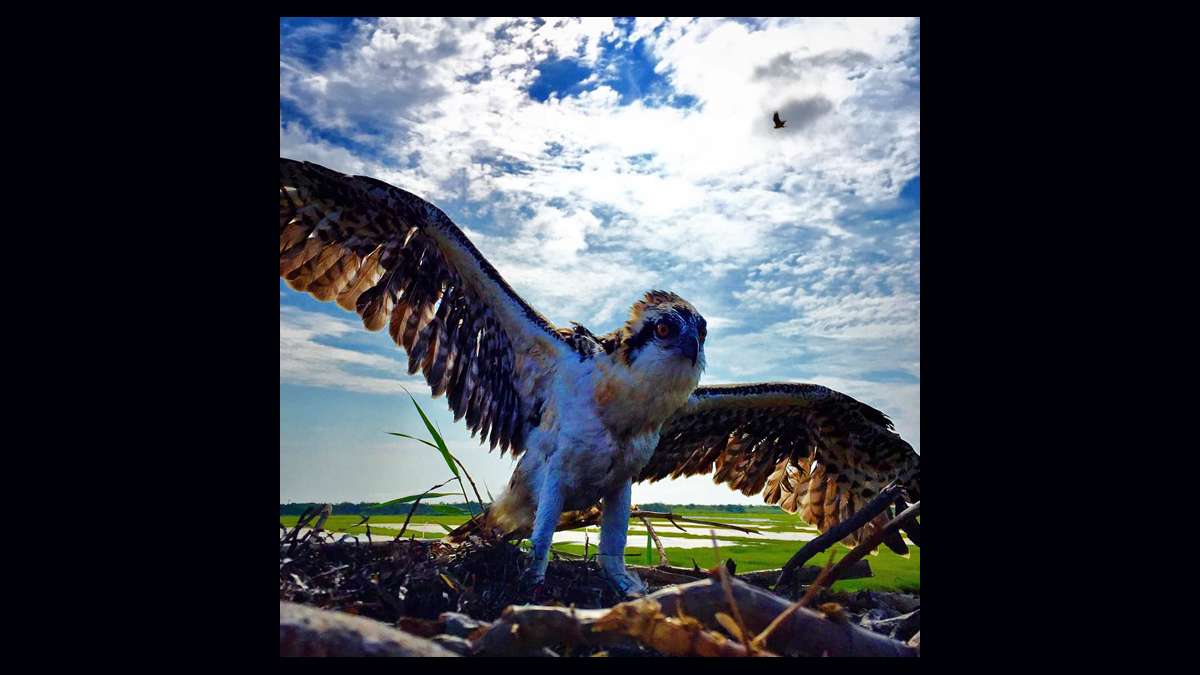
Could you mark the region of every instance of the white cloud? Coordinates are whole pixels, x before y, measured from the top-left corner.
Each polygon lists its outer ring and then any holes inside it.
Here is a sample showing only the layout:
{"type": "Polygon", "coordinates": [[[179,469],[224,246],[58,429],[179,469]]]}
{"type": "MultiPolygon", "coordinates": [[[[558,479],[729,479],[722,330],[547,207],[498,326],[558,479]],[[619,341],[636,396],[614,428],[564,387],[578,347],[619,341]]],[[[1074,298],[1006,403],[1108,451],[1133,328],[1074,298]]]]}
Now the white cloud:
{"type": "MultiPolygon", "coordinates": [[[[919,379],[919,223],[870,220],[870,210],[892,206],[902,185],[919,173],[920,112],[914,46],[917,21],[912,19],[779,19],[724,21],[708,18],[638,18],[627,37],[608,19],[446,19],[398,18],[364,23],[357,35],[315,69],[281,57],[280,94],[306,118],[280,124],[280,155],[317,162],[345,172],[374,176],[423,196],[446,210],[516,290],[553,322],[584,321],[599,334],[623,322],[628,307],[649,287],[676,290],[697,305],[710,321],[707,382],[794,379],[840,384],[892,416],[914,447],[919,439],[919,384],[881,383],[871,373],[899,371],[919,379]],[[628,66],[600,48],[601,39],[643,44],[674,93],[695,97],[697,105],[683,108],[622,101],[609,79],[628,66]],[[587,79],[601,84],[581,93],[536,101],[528,93],[548,58],[571,58],[596,69],[587,79]],[[360,147],[351,152],[317,129],[353,137],[360,147]],[[770,115],[780,109],[794,120],[783,130],[771,129],[770,115]]],[[[359,361],[320,341],[334,333],[305,337],[288,366],[289,378],[362,391],[386,391],[387,372],[403,373],[405,358],[359,361]]]]}
{"type": "Polygon", "coordinates": [[[374,394],[391,394],[404,393],[405,387],[415,392],[427,391],[428,387],[422,379],[407,375],[407,363],[388,357],[355,349],[332,346],[326,343],[330,339],[365,331],[361,323],[337,319],[321,313],[304,311],[291,306],[280,306],[280,383],[331,388],[374,394]]]}

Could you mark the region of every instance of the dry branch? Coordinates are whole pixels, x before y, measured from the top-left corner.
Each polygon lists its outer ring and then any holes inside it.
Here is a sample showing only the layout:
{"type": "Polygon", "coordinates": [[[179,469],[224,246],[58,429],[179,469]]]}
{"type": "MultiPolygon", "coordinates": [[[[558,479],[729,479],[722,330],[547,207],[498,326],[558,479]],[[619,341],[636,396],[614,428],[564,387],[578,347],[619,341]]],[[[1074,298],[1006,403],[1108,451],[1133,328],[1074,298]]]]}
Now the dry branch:
{"type": "MultiPolygon", "coordinates": [[[[483,509],[483,503],[481,497],[473,480],[467,471],[465,465],[455,456],[451,455],[452,458],[460,468],[470,484],[471,484],[481,509],[483,509]]],[[[461,480],[460,485],[461,487],[461,480]]]]}
{"type": "Polygon", "coordinates": [[[290,602],[280,601],[280,656],[394,656],[453,657],[458,656],[434,642],[396,629],[382,622],[341,612],[329,611],[290,602]]]}
{"type": "Polygon", "coordinates": [[[537,654],[548,645],[622,647],[631,648],[641,644],[671,656],[746,656],[745,647],[687,617],[665,615],[657,601],[645,598],[619,604],[609,609],[580,610],[571,608],[540,606],[508,607],[497,622],[475,641],[474,654],[486,656],[529,656],[537,654]]]}
{"type": "Polygon", "coordinates": [[[816,579],[809,587],[801,598],[778,616],[761,632],[753,639],[753,647],[760,647],[768,641],[772,633],[800,609],[808,605],[811,600],[822,586],[828,586],[827,579],[832,568],[832,553],[830,561],[821,571],[816,579]]]}
{"type": "Polygon", "coordinates": [[[686,533],[688,532],[677,523],[679,522],[712,526],[733,529],[742,532],[753,534],[762,534],[757,529],[726,523],[695,519],[670,513],[639,510],[635,510],[630,513],[631,518],[636,517],[644,517],[665,519],[671,522],[678,529],[686,533]]]}
{"type": "MultiPolygon", "coordinates": [[[[715,632],[720,624],[716,616],[730,607],[720,580],[711,578],[660,590],[644,599],[620,604],[611,609],[586,610],[539,606],[509,606],[497,622],[474,642],[476,655],[531,655],[547,645],[627,646],[638,642],[670,654],[745,655],[744,646],[715,632]]],[[[799,608],[777,625],[764,644],[774,654],[849,656],[916,656],[917,649],[849,623],[839,622],[807,608],[799,608]]],[[[733,578],[729,589],[747,632],[759,634],[792,604],[787,600],[733,578]]]]}
{"type": "Polygon", "coordinates": [[[889,534],[896,533],[904,523],[913,519],[920,513],[920,502],[918,501],[885,525],[862,542],[836,564],[830,573],[829,584],[838,579],[841,571],[861,559],[882,542],[889,534]]]}
{"type": "Polygon", "coordinates": [[[823,551],[865,525],[889,507],[901,491],[901,486],[893,482],[887,486],[873,499],[846,521],[839,523],[819,536],[810,541],[793,555],[783,567],[779,578],[773,589],[778,591],[793,583],[794,570],[804,564],[815,555],[823,551]]]}
{"type": "Polygon", "coordinates": [[[406,531],[410,521],[417,507],[426,494],[430,493],[443,486],[451,480],[453,480],[453,477],[438,485],[432,487],[415,500],[410,508],[405,520],[399,532],[392,541],[399,541],[406,531]]]}
{"type": "MultiPolygon", "coordinates": [[[[921,546],[921,537],[920,526],[915,518],[907,522],[900,525],[903,531],[916,546],[921,546]]],[[[895,503],[895,509],[897,514],[901,514],[907,505],[902,498],[898,498],[895,503]]]]}
{"type": "Polygon", "coordinates": [[[631,571],[636,572],[641,579],[647,582],[662,585],[689,583],[695,581],[698,577],[692,574],[683,575],[675,572],[678,568],[673,568],[655,567],[639,565],[627,565],[627,569],[631,571]]]}
{"type": "Polygon", "coordinates": [[[659,564],[664,567],[669,565],[669,561],[661,541],[648,519],[644,516],[638,516],[647,529],[648,534],[651,536],[657,548],[659,556],[659,564]]]}

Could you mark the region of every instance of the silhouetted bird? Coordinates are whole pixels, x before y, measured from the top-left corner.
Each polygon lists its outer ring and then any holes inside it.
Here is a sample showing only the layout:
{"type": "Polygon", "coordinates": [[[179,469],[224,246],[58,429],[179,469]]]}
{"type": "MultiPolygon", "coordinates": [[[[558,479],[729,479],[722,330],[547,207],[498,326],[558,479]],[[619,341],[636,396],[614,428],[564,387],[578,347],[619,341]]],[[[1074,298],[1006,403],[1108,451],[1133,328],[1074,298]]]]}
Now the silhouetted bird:
{"type": "Polygon", "coordinates": [[[774,124],[774,128],[779,129],[777,128],[782,128],[786,125],[786,121],[780,119],[778,111],[775,111],[773,118],[774,124]]]}

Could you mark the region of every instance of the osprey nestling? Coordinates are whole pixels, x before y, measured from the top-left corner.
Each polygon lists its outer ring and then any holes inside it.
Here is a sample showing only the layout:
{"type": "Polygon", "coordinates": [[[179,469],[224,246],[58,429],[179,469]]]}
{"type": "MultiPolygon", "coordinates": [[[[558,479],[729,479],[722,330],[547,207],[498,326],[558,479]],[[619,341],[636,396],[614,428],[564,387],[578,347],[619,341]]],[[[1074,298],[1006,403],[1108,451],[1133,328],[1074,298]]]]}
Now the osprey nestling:
{"type": "MultiPolygon", "coordinates": [[[[693,305],[671,292],[651,291],[633,305],[629,320],[618,330],[598,337],[581,325],[558,329],[523,301],[441,210],[407,192],[368,177],[348,176],[315,164],[280,158],[280,274],[292,288],[358,313],[369,331],[387,327],[392,338],[408,352],[410,373],[422,371],[435,397],[445,394],[456,420],[464,416],[472,433],[521,457],[507,488],[483,516],[452,533],[454,539],[480,527],[532,538],[534,563],[526,572],[525,583],[536,583],[544,576],[552,534],[561,519],[603,502],[599,563],[606,576],[624,593],[638,593],[644,586],[623,567],[632,482],[713,472],[716,481],[796,513],[823,531],[851,515],[893,478],[904,482],[911,501],[919,499],[919,456],[895,432],[885,414],[824,386],[788,383],[696,387],[705,364],[706,321],[693,305]]],[[[883,515],[864,530],[883,525],[883,515]]]]}

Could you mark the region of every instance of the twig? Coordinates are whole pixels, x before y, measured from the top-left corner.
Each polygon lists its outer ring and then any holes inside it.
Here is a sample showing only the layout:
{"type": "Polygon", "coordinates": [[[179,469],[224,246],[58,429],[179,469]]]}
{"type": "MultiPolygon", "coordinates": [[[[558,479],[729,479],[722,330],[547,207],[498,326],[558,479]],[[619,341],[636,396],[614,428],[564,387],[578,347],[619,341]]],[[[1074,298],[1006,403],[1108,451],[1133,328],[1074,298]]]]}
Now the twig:
{"type": "Polygon", "coordinates": [[[754,651],[744,622],[741,613],[733,595],[729,571],[725,565],[720,564],[719,550],[716,538],[715,531],[710,531],[712,538],[714,549],[717,554],[717,572],[726,600],[730,607],[737,624],[738,632],[737,636],[741,641],[747,655],[752,655],[754,651]]]}
{"type": "Polygon", "coordinates": [[[315,525],[314,529],[318,531],[323,529],[325,523],[332,513],[332,504],[327,503],[322,505],[320,513],[320,517],[315,525]]]}
{"type": "Polygon", "coordinates": [[[455,478],[452,477],[444,482],[429,489],[414,501],[399,532],[393,540],[394,541],[399,541],[405,532],[408,525],[414,513],[417,506],[425,495],[443,486],[455,478]]]}
{"type": "Polygon", "coordinates": [[[483,503],[477,487],[463,463],[455,456],[452,453],[451,456],[461,469],[463,473],[467,478],[468,482],[471,484],[482,512],[483,508],[483,503]]]}
{"type": "Polygon", "coordinates": [[[330,569],[310,577],[310,581],[347,568],[351,566],[349,564],[345,564],[330,569]]]}
{"type": "Polygon", "coordinates": [[[659,555],[660,566],[665,566],[669,565],[669,561],[665,552],[662,542],[646,517],[642,516],[640,518],[656,545],[659,555]]]}
{"type": "Polygon", "coordinates": [[[904,523],[916,517],[920,512],[920,502],[918,501],[863,541],[839,561],[830,572],[829,584],[836,580],[841,571],[866,555],[876,547],[891,533],[897,532],[904,523]]]}
{"type": "Polygon", "coordinates": [[[562,550],[554,549],[552,544],[549,552],[565,557],[575,559],[586,559],[584,555],[577,554],[569,552],[562,550]]]}
{"type": "Polygon", "coordinates": [[[630,517],[640,517],[659,518],[668,520],[680,530],[686,533],[688,531],[678,525],[677,520],[687,523],[706,525],[717,527],[733,529],[739,531],[752,534],[762,534],[757,529],[735,525],[730,523],[718,522],[694,519],[669,513],[639,510],[631,511],[630,517]]]}
{"type": "Polygon", "coordinates": [[[296,525],[280,543],[281,545],[291,542],[286,554],[287,557],[292,557],[297,545],[301,542],[297,541],[297,536],[302,527],[306,525],[316,516],[318,512],[315,507],[307,507],[298,519],[296,525]]]}
{"type": "Polygon", "coordinates": [[[824,584],[833,566],[833,551],[829,559],[815,581],[809,587],[804,595],[795,603],[779,615],[760,633],[754,638],[751,644],[758,647],[766,643],[772,633],[798,610],[806,606],[811,599],[824,584]]]}
{"type": "Polygon", "coordinates": [[[773,588],[777,592],[791,582],[796,568],[800,567],[812,557],[828,548],[865,525],[889,507],[902,488],[899,484],[892,481],[878,495],[847,520],[839,523],[819,536],[810,541],[793,555],[783,567],[779,579],[773,588]]]}
{"type": "Polygon", "coordinates": [[[663,585],[690,583],[700,578],[694,575],[689,575],[679,574],[657,566],[627,565],[627,569],[636,572],[644,581],[653,582],[663,585]]]}

